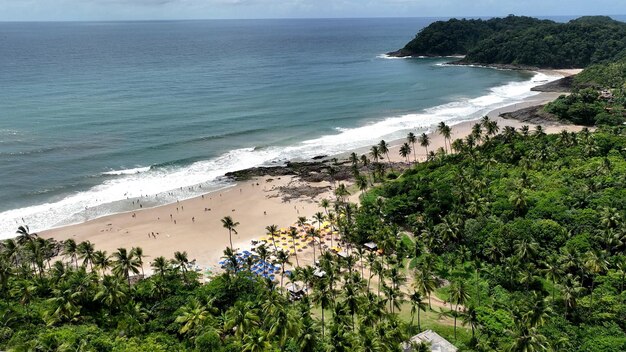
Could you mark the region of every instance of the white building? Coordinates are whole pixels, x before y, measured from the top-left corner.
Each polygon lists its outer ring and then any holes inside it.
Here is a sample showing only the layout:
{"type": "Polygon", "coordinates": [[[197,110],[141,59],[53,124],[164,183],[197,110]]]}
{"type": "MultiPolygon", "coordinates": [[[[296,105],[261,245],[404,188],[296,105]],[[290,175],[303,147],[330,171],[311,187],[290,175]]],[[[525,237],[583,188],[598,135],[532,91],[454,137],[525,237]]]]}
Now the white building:
{"type": "Polygon", "coordinates": [[[416,335],[411,338],[409,343],[405,343],[403,347],[404,352],[412,352],[411,343],[419,344],[425,342],[430,344],[432,352],[456,352],[458,349],[448,341],[439,335],[435,332],[431,330],[426,330],[416,335]]]}

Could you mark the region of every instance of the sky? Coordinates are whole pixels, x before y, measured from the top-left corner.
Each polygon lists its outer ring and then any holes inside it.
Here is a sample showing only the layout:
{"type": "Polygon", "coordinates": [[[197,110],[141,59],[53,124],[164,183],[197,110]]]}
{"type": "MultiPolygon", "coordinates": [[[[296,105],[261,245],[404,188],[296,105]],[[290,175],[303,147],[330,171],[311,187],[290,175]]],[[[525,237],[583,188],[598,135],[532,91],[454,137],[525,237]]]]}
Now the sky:
{"type": "Polygon", "coordinates": [[[626,14],[626,0],[621,0],[0,0],[0,21],[59,21],[104,20],[156,20],[179,19],[280,18],[327,18],[376,17],[457,17],[502,16],[510,14],[535,16],[622,15],[626,14]]]}

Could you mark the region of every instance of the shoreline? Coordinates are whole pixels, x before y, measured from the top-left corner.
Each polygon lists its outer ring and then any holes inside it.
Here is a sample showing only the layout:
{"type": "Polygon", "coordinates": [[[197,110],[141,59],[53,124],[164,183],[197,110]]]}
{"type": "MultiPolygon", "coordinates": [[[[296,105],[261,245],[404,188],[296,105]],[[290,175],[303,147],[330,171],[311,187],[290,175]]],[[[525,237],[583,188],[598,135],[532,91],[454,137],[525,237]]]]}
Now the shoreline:
{"type": "MultiPolygon", "coordinates": [[[[280,229],[293,225],[299,216],[310,218],[316,212],[324,210],[318,206],[320,200],[334,198],[330,183],[322,176],[322,171],[333,157],[342,160],[353,151],[359,154],[368,152],[369,146],[323,158],[324,161],[315,160],[296,164],[317,164],[312,168],[301,171],[314,176],[306,179],[286,166],[271,167],[276,173],[261,169],[259,173],[246,180],[236,180],[233,186],[199,196],[164,205],[108,215],[80,223],[39,231],[41,237],[54,239],[59,241],[72,238],[79,242],[88,240],[95,244],[97,249],[104,250],[111,254],[121,247],[141,246],[148,256],[146,262],[157,256],[172,257],[175,251],[187,251],[190,259],[205,267],[214,267],[222,255],[223,250],[229,245],[228,232],[221,224],[223,216],[230,216],[241,225],[237,226],[238,235],[233,235],[233,243],[236,248],[248,248],[251,240],[256,239],[266,234],[265,226],[276,224],[280,229]]],[[[518,129],[523,125],[532,126],[536,124],[501,118],[500,114],[543,104],[556,98],[561,93],[538,93],[519,102],[492,110],[488,114],[500,127],[511,126],[518,129]]],[[[472,119],[450,124],[452,131],[451,139],[462,138],[471,133],[471,128],[479,119],[472,119]]],[[[389,156],[393,162],[405,162],[399,155],[398,150],[404,139],[390,141],[389,156]]],[[[566,125],[554,122],[545,127],[546,133],[556,133],[563,129],[580,130],[582,126],[566,125]]],[[[429,151],[444,147],[444,139],[434,131],[428,131],[431,140],[429,151]]],[[[424,148],[416,145],[417,160],[424,160],[426,155],[424,148]]],[[[301,261],[307,262],[307,253],[302,253],[301,261]]],[[[351,197],[354,201],[358,195],[356,191],[351,197]]]]}

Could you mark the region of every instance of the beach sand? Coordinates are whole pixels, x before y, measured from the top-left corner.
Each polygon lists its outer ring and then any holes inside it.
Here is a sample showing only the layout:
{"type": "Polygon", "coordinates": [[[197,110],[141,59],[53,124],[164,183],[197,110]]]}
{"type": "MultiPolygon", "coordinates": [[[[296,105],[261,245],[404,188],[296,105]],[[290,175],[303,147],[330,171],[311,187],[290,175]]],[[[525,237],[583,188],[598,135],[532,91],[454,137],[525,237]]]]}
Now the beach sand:
{"type": "MultiPolygon", "coordinates": [[[[268,176],[245,181],[225,190],[163,206],[107,216],[78,224],[42,231],[38,234],[45,238],[51,237],[57,240],[72,238],[79,242],[88,240],[95,244],[97,249],[111,253],[120,247],[142,247],[147,257],[144,262],[149,263],[154,257],[161,256],[172,258],[175,251],[187,251],[190,260],[196,259],[201,267],[216,265],[229,243],[228,231],[222,226],[221,219],[225,216],[230,216],[239,223],[237,236],[233,234],[234,248],[249,248],[251,240],[266,235],[265,227],[274,224],[280,227],[288,227],[297,221],[298,216],[305,216],[310,219],[315,212],[322,211],[318,204],[322,198],[335,199],[330,189],[311,200],[303,198],[284,202],[278,188],[303,182],[294,177],[287,176],[272,178],[268,176]]],[[[499,114],[546,103],[558,97],[559,93],[540,93],[522,102],[494,110],[488,115],[497,121],[501,130],[506,126],[519,128],[526,123],[499,118],[499,114]]],[[[469,135],[475,120],[458,123],[452,126],[452,140],[469,135]]],[[[577,132],[581,126],[552,124],[544,127],[547,133],[557,133],[564,129],[577,132]]],[[[399,147],[405,140],[392,141],[389,155],[393,161],[403,161],[398,152],[399,147]]],[[[436,150],[444,145],[443,136],[432,132],[429,150],[436,150]]],[[[312,261],[311,252],[299,254],[300,264],[312,261]]],[[[424,160],[426,155],[424,148],[416,145],[418,159],[424,160]]],[[[316,187],[329,187],[328,183],[310,184],[316,187]]],[[[370,148],[362,148],[357,154],[367,153],[370,148]]],[[[356,201],[359,194],[353,194],[350,201],[356,201]]]]}
{"type": "MultiPolygon", "coordinates": [[[[251,240],[266,234],[265,227],[274,224],[280,227],[286,227],[296,222],[298,216],[310,216],[319,210],[318,203],[323,197],[331,197],[331,192],[324,193],[314,199],[301,199],[284,203],[277,189],[298,181],[291,177],[272,178],[268,177],[260,177],[217,192],[167,205],[107,216],[82,223],[39,232],[40,237],[62,240],[72,238],[79,242],[88,240],[95,244],[97,250],[106,250],[109,254],[121,247],[129,248],[135,246],[141,246],[147,256],[146,264],[159,255],[171,259],[175,251],[187,251],[190,260],[196,259],[199,266],[215,266],[229,242],[228,231],[222,226],[221,219],[226,215],[241,223],[236,228],[238,235],[233,234],[233,244],[235,248],[247,248],[251,240]]],[[[327,182],[315,185],[321,187],[328,186],[327,182]]]]}

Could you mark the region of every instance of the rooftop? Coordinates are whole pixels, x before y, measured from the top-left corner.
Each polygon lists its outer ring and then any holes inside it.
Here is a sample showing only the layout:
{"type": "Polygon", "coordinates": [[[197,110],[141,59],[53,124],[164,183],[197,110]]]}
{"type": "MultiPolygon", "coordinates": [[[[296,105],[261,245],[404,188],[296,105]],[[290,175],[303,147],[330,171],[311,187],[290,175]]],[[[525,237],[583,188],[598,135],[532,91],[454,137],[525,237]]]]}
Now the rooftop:
{"type": "MultiPolygon", "coordinates": [[[[457,348],[448,341],[439,335],[435,332],[431,330],[426,330],[412,337],[409,341],[415,343],[420,343],[425,342],[430,343],[431,347],[431,351],[436,352],[456,352],[457,348]]],[[[413,350],[408,343],[403,346],[404,352],[412,352],[413,350]]]]}

